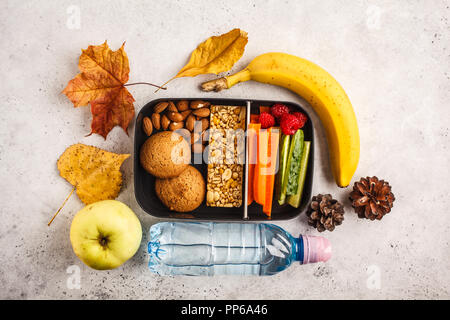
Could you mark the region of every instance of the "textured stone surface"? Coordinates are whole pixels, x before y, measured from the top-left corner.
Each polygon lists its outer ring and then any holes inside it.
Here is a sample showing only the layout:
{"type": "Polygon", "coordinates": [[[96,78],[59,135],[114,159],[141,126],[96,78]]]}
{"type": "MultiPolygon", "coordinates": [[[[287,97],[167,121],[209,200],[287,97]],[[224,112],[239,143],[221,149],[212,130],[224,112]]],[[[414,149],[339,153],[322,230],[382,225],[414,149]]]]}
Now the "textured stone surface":
{"type": "MultiPolygon", "coordinates": [[[[0,192],[1,213],[0,236],[0,298],[78,298],[101,299],[114,298],[161,299],[248,298],[252,299],[357,298],[367,299],[424,298],[450,298],[450,230],[449,201],[450,37],[450,10],[448,1],[364,1],[350,4],[346,1],[198,1],[158,1],[133,3],[126,1],[90,1],[49,2],[31,1],[1,1],[0,6],[0,72],[2,79],[0,90],[0,192]],[[144,241],[138,254],[121,268],[99,273],[83,265],[72,252],[69,237],[70,221],[83,204],[74,195],[49,229],[47,222],[71,190],[71,186],[58,175],[55,162],[68,145],[79,142],[97,146],[111,151],[133,153],[133,125],[128,136],[118,127],[113,130],[105,142],[101,136],[84,137],[90,130],[90,108],[75,109],[61,92],[65,85],[77,72],[77,61],[81,48],[107,40],[114,50],[125,41],[131,69],[130,82],[145,81],[162,83],[176,73],[186,62],[193,48],[210,35],[224,33],[235,26],[249,32],[249,42],[244,56],[234,70],[244,67],[254,56],[267,51],[282,51],[305,57],[321,65],[338,79],[351,97],[359,121],[361,140],[361,161],[355,177],[376,175],[389,181],[397,198],[392,212],[380,222],[360,221],[352,211],[346,198],[349,191],[336,188],[330,173],[324,132],[317,118],[312,119],[316,128],[316,158],[314,194],[321,192],[331,193],[346,204],[345,222],[332,233],[325,234],[333,244],[334,256],[328,263],[303,266],[296,265],[274,277],[254,278],[233,277],[228,278],[157,277],[148,272],[144,241]],[[81,289],[70,289],[67,285],[71,265],[80,266],[81,289]],[[79,8],[80,27],[72,18],[79,8]]],[[[200,82],[214,77],[210,75],[174,80],[166,92],[153,93],[151,86],[129,87],[136,100],[136,112],[151,99],[163,97],[223,97],[302,101],[298,96],[283,89],[256,83],[245,83],[219,94],[203,94],[197,89],[200,82]]],[[[132,179],[132,158],[123,164],[124,186],[118,199],[128,204],[140,218],[145,231],[157,220],[143,212],[135,201],[132,179]]],[[[303,233],[316,235],[303,217],[278,224],[294,234],[303,233]]]]}

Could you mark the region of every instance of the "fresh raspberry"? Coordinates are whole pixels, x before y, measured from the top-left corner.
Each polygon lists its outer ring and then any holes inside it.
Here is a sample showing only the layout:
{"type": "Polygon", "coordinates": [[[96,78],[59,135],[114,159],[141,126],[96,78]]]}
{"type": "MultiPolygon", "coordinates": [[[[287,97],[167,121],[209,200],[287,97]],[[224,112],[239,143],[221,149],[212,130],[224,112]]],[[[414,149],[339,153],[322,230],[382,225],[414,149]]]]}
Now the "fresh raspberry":
{"type": "Polygon", "coordinates": [[[266,112],[262,112],[259,116],[259,121],[261,124],[261,128],[265,128],[263,129],[269,128],[275,125],[275,120],[274,118],[270,113],[266,112]]]}
{"type": "Polygon", "coordinates": [[[304,113],[300,112],[294,112],[291,114],[298,118],[300,122],[300,127],[298,128],[302,128],[305,124],[307,121],[307,117],[304,113]]]}
{"type": "Polygon", "coordinates": [[[275,104],[271,107],[270,112],[273,116],[279,120],[283,117],[282,116],[289,113],[289,107],[283,104],[278,103],[276,104],[275,104]]]}
{"type": "Polygon", "coordinates": [[[293,135],[300,127],[300,120],[295,116],[291,114],[287,114],[282,117],[280,124],[283,134],[288,135],[293,135]]]}

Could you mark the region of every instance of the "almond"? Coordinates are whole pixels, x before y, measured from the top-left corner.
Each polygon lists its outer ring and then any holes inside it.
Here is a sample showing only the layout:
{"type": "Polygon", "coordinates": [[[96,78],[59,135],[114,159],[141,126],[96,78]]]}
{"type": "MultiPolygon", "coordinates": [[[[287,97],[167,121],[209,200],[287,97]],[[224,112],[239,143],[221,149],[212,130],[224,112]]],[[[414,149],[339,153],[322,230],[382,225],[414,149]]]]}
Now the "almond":
{"type": "Polygon", "coordinates": [[[210,130],[205,130],[202,134],[202,139],[203,143],[205,143],[209,141],[210,130]]]}
{"type": "Polygon", "coordinates": [[[185,111],[189,109],[189,102],[186,100],[182,100],[177,102],[177,106],[178,112],[180,112],[185,111]]]}
{"type": "Polygon", "coordinates": [[[199,133],[192,133],[191,136],[191,144],[193,144],[199,142],[200,137],[201,137],[199,133]]]}
{"type": "Polygon", "coordinates": [[[168,107],[169,103],[167,102],[162,102],[158,103],[154,108],[153,111],[156,113],[160,113],[162,112],[168,107]]]}
{"type": "Polygon", "coordinates": [[[153,127],[157,130],[159,130],[161,127],[161,123],[160,119],[161,117],[159,113],[153,113],[151,116],[153,127]]]}
{"type": "Polygon", "coordinates": [[[191,109],[198,109],[206,107],[209,107],[210,104],[211,103],[200,100],[193,100],[195,101],[191,101],[190,106],[191,109]]]}
{"type": "Polygon", "coordinates": [[[143,120],[142,125],[143,123],[143,129],[147,136],[150,136],[152,134],[153,128],[152,122],[150,118],[148,117],[144,117],[143,120]]]}
{"type": "Polygon", "coordinates": [[[194,129],[195,120],[195,116],[193,116],[192,114],[188,116],[186,120],[186,127],[188,130],[192,132],[194,129]]]}
{"type": "Polygon", "coordinates": [[[191,114],[192,110],[188,109],[189,110],[182,111],[181,114],[183,117],[182,121],[183,120],[184,120],[191,114]]]}
{"type": "Polygon", "coordinates": [[[180,129],[184,127],[184,123],[182,122],[171,122],[169,126],[169,130],[174,131],[180,129]]]}
{"type": "Polygon", "coordinates": [[[162,115],[161,118],[161,128],[162,126],[163,130],[167,130],[170,124],[170,120],[168,119],[166,115],[162,115]]]}
{"type": "Polygon", "coordinates": [[[198,109],[197,109],[192,112],[195,115],[202,118],[207,117],[210,115],[210,109],[206,107],[198,109]]]}
{"type": "Polygon", "coordinates": [[[167,113],[167,117],[172,121],[175,122],[179,122],[183,121],[183,117],[180,113],[176,112],[170,111],[167,113]]]}
{"type": "Polygon", "coordinates": [[[208,129],[209,125],[209,120],[205,118],[203,118],[202,120],[201,118],[202,127],[202,131],[203,131],[207,129],[208,129]]]}
{"type": "Polygon", "coordinates": [[[195,117],[194,128],[194,132],[201,132],[203,131],[202,127],[203,129],[203,124],[201,120],[202,120],[201,118],[197,117],[195,117]]]}
{"type": "Polygon", "coordinates": [[[193,144],[192,145],[192,151],[195,153],[202,153],[204,151],[205,147],[203,144],[199,143],[195,143],[193,144]]]}
{"type": "Polygon", "coordinates": [[[190,143],[191,139],[191,134],[187,129],[183,128],[175,130],[174,131],[179,134],[189,143],[190,143]]]}
{"type": "Polygon", "coordinates": [[[178,110],[175,105],[172,101],[169,101],[168,104],[169,104],[168,107],[168,111],[171,112],[178,112],[178,110]]]}

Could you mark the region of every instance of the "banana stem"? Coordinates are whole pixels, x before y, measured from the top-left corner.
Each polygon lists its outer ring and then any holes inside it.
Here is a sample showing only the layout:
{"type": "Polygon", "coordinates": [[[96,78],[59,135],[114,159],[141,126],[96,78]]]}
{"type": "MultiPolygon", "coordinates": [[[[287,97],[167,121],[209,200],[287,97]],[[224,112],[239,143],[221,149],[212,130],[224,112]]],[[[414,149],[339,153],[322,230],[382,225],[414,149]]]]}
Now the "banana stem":
{"type": "Polygon", "coordinates": [[[227,80],[228,88],[230,88],[235,85],[241,82],[245,82],[246,81],[251,80],[251,76],[250,72],[251,71],[246,68],[238,72],[227,77],[226,76],[227,80]]]}
{"type": "Polygon", "coordinates": [[[237,83],[246,81],[250,80],[250,72],[248,69],[244,69],[234,74],[226,77],[224,77],[208,81],[201,84],[201,90],[208,92],[213,91],[218,92],[224,89],[228,89],[237,83]]]}
{"type": "Polygon", "coordinates": [[[221,77],[223,78],[216,79],[202,83],[201,85],[201,89],[204,91],[208,92],[213,91],[218,92],[224,89],[228,89],[227,80],[225,77],[221,77]]]}

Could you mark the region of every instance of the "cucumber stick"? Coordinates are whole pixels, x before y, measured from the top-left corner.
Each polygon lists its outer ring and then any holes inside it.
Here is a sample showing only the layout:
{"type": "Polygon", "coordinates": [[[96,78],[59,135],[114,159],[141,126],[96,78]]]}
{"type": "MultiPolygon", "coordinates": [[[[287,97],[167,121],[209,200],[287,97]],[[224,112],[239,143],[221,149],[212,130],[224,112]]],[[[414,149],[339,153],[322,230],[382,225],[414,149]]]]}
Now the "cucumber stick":
{"type": "Polygon", "coordinates": [[[290,145],[290,140],[291,136],[289,135],[282,135],[281,140],[280,146],[281,146],[280,152],[279,165],[279,170],[277,175],[276,186],[276,198],[278,201],[280,205],[284,204],[285,198],[285,194],[282,200],[281,198],[282,190],[282,187],[284,183],[284,179],[288,160],[289,149],[290,145]]]}
{"type": "Polygon", "coordinates": [[[300,134],[296,139],[291,159],[291,163],[289,169],[287,186],[286,195],[293,195],[297,193],[298,187],[298,177],[300,170],[300,166],[301,158],[303,150],[304,135],[302,130],[298,130],[295,135],[300,134]]]}
{"type": "Polygon", "coordinates": [[[289,204],[297,209],[300,205],[306,174],[307,168],[310,149],[310,141],[305,141],[302,155],[300,168],[300,172],[298,176],[298,189],[296,194],[288,196],[287,199],[288,204],[289,204]]]}
{"type": "MultiPolygon", "coordinates": [[[[294,154],[298,155],[298,151],[302,146],[304,137],[302,130],[298,130],[290,140],[289,147],[289,151],[287,155],[287,159],[285,171],[282,178],[281,191],[279,196],[278,201],[280,205],[284,204],[286,200],[287,191],[291,173],[290,173],[293,168],[293,163],[297,159],[293,159],[294,154]]],[[[300,158],[296,161],[300,162],[300,158]]],[[[295,163],[294,166],[295,168],[295,163]]]]}

